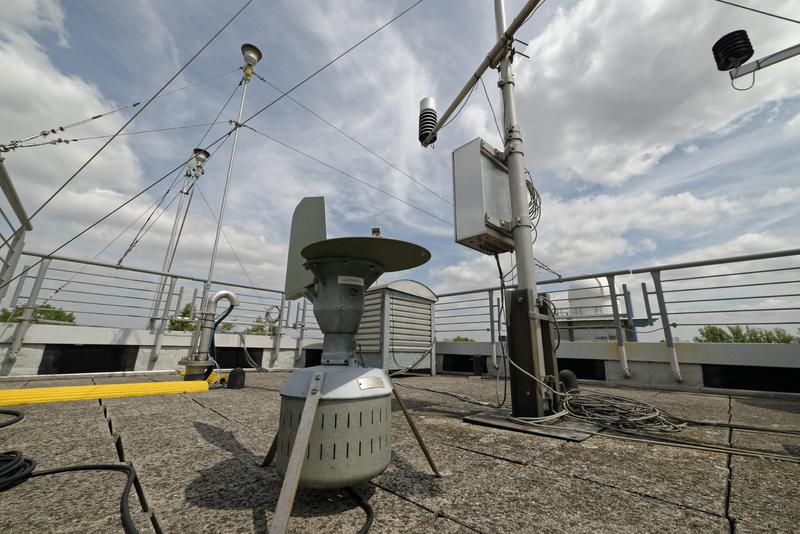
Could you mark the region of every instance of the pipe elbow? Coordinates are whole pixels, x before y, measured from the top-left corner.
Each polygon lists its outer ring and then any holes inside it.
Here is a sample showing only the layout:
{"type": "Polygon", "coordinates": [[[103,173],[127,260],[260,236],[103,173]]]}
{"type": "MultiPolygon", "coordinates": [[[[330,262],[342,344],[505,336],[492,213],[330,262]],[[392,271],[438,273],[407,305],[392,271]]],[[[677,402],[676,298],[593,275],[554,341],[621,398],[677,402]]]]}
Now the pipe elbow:
{"type": "Polygon", "coordinates": [[[228,301],[232,306],[239,306],[239,300],[236,294],[231,291],[227,290],[221,290],[214,294],[212,298],[209,303],[208,311],[214,311],[218,302],[223,299],[228,301]]]}

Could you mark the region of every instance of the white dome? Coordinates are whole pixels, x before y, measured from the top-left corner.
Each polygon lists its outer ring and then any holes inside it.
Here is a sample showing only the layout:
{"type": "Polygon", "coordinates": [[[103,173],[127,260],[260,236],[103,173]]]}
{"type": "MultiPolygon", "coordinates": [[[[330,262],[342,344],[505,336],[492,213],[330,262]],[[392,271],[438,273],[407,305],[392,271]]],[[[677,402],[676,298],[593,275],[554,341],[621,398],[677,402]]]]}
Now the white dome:
{"type": "Polygon", "coordinates": [[[568,296],[570,307],[570,314],[574,316],[597,315],[607,315],[611,314],[609,293],[607,289],[603,287],[603,282],[598,278],[593,278],[571,282],[568,292],[568,296]]]}

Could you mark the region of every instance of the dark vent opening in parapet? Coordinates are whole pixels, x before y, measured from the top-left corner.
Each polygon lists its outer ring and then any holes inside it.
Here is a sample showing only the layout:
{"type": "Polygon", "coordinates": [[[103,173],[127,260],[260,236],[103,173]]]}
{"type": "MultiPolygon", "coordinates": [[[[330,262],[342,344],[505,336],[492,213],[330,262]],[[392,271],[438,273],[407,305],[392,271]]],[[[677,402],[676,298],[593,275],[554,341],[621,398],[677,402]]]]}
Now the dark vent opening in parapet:
{"type": "Polygon", "coordinates": [[[704,386],[715,388],[736,389],[779,392],[800,393],[800,368],[786,368],[708,364],[701,364],[704,386]]]}
{"type": "Polygon", "coordinates": [[[474,374],[476,369],[480,369],[480,373],[487,373],[486,357],[481,355],[475,356],[467,356],[455,354],[444,354],[442,364],[442,373],[463,373],[474,374]]]}
{"type": "MultiPolygon", "coordinates": [[[[215,354],[217,362],[221,368],[251,368],[245,358],[244,350],[240,347],[215,347],[215,354]]],[[[262,365],[264,348],[248,348],[251,357],[258,365],[262,365]]]]}
{"type": "Polygon", "coordinates": [[[602,360],[564,358],[558,357],[558,366],[560,370],[568,369],[573,372],[579,379],[596,380],[606,380],[605,366],[605,362],[602,360]]]}
{"type": "Polygon", "coordinates": [[[38,374],[59,374],[134,371],[139,346],[110,345],[71,345],[49,344],[45,347],[38,370],[38,374]]]}

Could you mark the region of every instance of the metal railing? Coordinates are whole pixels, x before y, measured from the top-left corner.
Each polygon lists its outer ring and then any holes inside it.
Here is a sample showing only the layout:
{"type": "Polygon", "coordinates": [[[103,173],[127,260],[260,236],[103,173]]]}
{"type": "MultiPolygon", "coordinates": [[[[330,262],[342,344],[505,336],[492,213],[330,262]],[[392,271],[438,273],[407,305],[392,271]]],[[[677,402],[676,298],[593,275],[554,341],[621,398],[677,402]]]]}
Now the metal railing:
{"type": "MultiPolygon", "coordinates": [[[[630,376],[625,345],[626,341],[665,341],[674,378],[682,382],[675,346],[679,334],[691,338],[700,334],[699,328],[714,326],[756,328],[769,327],[787,330],[785,339],[800,343],[800,330],[793,331],[800,322],[800,248],[762,253],[550,279],[539,281],[540,290],[556,305],[559,332],[562,338],[571,341],[602,342],[615,341],[623,374],[630,376]],[[569,282],[593,281],[591,286],[569,287],[569,282]],[[634,309],[643,309],[642,318],[635,319],[634,309]],[[641,290],[635,295],[629,288],[641,290]]],[[[500,286],[440,294],[435,316],[437,333],[443,338],[458,336],[488,336],[492,343],[505,333],[499,310],[500,286]]],[[[717,331],[705,333],[705,342],[714,338],[709,334],[735,336],[736,332],[717,331]]]]}
{"type": "MultiPolygon", "coordinates": [[[[156,361],[165,333],[185,332],[192,337],[191,346],[196,345],[203,282],[202,277],[113,264],[70,257],[23,251],[21,257],[42,262],[32,271],[25,264],[16,280],[11,276],[11,296],[5,300],[6,320],[17,323],[7,357],[13,360],[19,352],[29,327],[33,323],[148,329],[156,333],[151,359],[156,361]],[[162,276],[168,281],[162,298],[156,299],[157,287],[162,276]],[[157,300],[157,315],[153,317],[153,299],[157,300]]],[[[280,290],[227,281],[213,281],[211,290],[232,289],[240,297],[240,303],[221,326],[222,331],[240,332],[255,335],[269,335],[273,337],[273,359],[281,348],[281,336],[294,334],[298,340],[298,353],[305,336],[308,302],[286,303],[280,290]],[[295,314],[292,322],[292,304],[295,314]]]]}
{"type": "MultiPolygon", "coordinates": [[[[764,253],[541,280],[538,285],[556,307],[559,333],[563,340],[582,342],[615,342],[622,371],[629,375],[625,343],[629,341],[664,341],[676,380],[682,380],[674,343],[698,334],[698,327],[713,326],[781,327],[790,330],[789,335],[800,337],[793,329],[800,321],[800,249],[764,253]]],[[[23,252],[20,257],[43,260],[34,271],[23,266],[20,276],[8,285],[12,293],[4,298],[9,319],[17,323],[8,356],[14,357],[21,347],[27,330],[33,322],[126,328],[143,328],[151,324],[156,337],[151,358],[156,359],[164,333],[171,331],[196,332],[203,278],[69,257],[23,252]],[[157,317],[152,317],[153,301],[160,276],[167,277],[167,290],[158,304],[157,317]]],[[[233,282],[214,281],[212,289],[233,289],[242,302],[226,320],[222,330],[273,335],[273,359],[277,356],[284,335],[297,337],[296,357],[305,341],[322,338],[309,301],[286,302],[280,290],[233,282]]],[[[478,337],[491,342],[502,341],[506,334],[500,286],[440,294],[435,309],[435,327],[439,341],[457,336],[478,337]]]]}

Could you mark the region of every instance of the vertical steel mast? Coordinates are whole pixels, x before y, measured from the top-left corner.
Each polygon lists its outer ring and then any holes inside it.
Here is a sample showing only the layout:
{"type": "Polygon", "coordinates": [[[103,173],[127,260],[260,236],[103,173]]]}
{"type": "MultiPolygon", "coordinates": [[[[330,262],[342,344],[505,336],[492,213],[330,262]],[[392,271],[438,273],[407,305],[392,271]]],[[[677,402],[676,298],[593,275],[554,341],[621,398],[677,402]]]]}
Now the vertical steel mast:
{"type": "Polygon", "coordinates": [[[247,43],[242,45],[241,49],[245,64],[243,68],[242,91],[240,106],[236,120],[232,146],[218,218],[214,244],[212,250],[208,274],[204,284],[200,309],[201,323],[199,342],[188,359],[183,362],[186,367],[186,378],[194,378],[201,374],[209,362],[209,347],[214,316],[214,310],[208,311],[209,296],[216,260],[233,167],[238,139],[239,131],[248,84],[253,74],[253,67],[259,62],[262,57],[260,50],[252,44],[247,43]]]}

